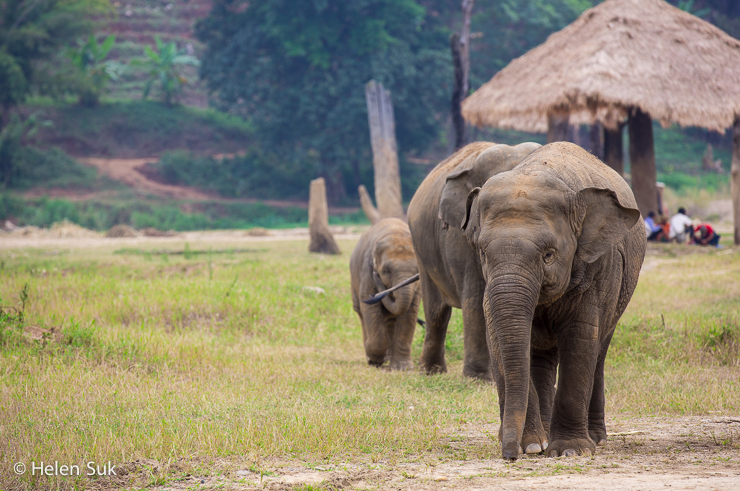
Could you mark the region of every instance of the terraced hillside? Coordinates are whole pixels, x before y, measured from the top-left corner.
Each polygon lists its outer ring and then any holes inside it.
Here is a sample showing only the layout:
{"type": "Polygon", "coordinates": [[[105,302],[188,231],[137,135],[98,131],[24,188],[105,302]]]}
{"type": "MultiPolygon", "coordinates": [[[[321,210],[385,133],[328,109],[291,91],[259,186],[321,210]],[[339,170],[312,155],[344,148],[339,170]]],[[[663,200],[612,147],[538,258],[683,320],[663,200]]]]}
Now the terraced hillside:
{"type": "MultiPolygon", "coordinates": [[[[111,84],[110,96],[117,99],[136,99],[141,97],[147,78],[144,68],[130,65],[131,60],[143,57],[145,45],[153,46],[155,34],[166,42],[175,41],[178,47],[186,48],[189,53],[199,58],[203,51],[203,46],[193,37],[193,29],[197,20],[207,15],[211,7],[210,0],[118,0],[113,3],[116,13],[115,17],[101,22],[99,35],[116,34],[116,44],[111,53],[111,57],[127,65],[126,71],[119,79],[111,84]]],[[[207,108],[208,100],[205,85],[198,80],[196,67],[186,67],[183,73],[193,82],[183,92],[180,102],[187,105],[207,108]]],[[[156,89],[150,96],[157,98],[156,89]]]]}

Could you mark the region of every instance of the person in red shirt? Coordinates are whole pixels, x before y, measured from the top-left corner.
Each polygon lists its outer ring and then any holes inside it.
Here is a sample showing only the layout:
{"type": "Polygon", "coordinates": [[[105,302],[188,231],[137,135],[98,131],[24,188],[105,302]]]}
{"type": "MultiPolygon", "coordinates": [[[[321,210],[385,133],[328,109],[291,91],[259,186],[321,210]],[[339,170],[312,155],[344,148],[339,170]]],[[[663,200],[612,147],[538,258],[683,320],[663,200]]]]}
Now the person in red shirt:
{"type": "Polygon", "coordinates": [[[708,224],[703,223],[695,227],[693,235],[693,242],[698,245],[709,245],[717,247],[720,239],[720,235],[715,232],[712,227],[708,224]]]}

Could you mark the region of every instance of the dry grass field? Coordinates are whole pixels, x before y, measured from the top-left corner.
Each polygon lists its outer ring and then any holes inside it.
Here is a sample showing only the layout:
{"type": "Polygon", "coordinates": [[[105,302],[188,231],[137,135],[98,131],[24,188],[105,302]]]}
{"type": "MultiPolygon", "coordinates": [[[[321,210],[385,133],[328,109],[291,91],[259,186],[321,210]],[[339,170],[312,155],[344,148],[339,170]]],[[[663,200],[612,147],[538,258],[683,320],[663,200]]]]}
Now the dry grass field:
{"type": "MultiPolygon", "coordinates": [[[[430,377],[417,372],[397,373],[369,368],[365,362],[359,322],[350,304],[348,259],[357,236],[340,237],[341,257],[309,255],[305,238],[244,237],[233,234],[204,233],[172,238],[100,239],[0,239],[0,452],[0,491],[42,489],[441,489],[446,487],[516,489],[729,489],[740,480],[740,249],[699,249],[687,246],[651,246],[636,293],[613,338],[606,373],[609,443],[592,457],[551,459],[536,455],[508,464],[499,459],[497,397],[492,386],[462,378],[462,321],[458,311],[453,314],[447,342],[449,373],[430,377]],[[42,463],[80,467],[80,476],[49,476],[31,468],[42,463]],[[88,461],[101,468],[110,461],[117,475],[86,476],[88,461]]],[[[417,327],[413,357],[419,358],[424,329],[417,327]]]]}

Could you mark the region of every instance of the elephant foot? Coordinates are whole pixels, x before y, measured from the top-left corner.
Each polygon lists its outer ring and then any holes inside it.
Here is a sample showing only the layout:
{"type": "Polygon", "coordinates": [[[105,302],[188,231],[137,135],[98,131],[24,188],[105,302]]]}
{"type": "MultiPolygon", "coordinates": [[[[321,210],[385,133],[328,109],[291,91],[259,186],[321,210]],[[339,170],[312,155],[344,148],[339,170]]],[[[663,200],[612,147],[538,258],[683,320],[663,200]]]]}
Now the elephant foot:
{"type": "Polygon", "coordinates": [[[481,370],[471,367],[464,366],[463,371],[463,375],[474,379],[481,380],[486,382],[493,383],[493,378],[490,369],[481,370]]]}
{"type": "Polygon", "coordinates": [[[589,436],[596,444],[601,446],[606,444],[607,440],[607,432],[603,418],[599,421],[589,421],[589,436]]]}
{"type": "Polygon", "coordinates": [[[550,443],[546,453],[548,457],[570,457],[578,455],[582,455],[587,456],[595,453],[596,446],[590,438],[577,438],[575,439],[560,439],[554,440],[550,443]]]}
{"type": "Polygon", "coordinates": [[[529,431],[525,428],[522,440],[521,447],[524,448],[524,453],[529,454],[537,454],[546,450],[549,446],[547,436],[544,430],[536,431],[529,431]]]}
{"type": "Polygon", "coordinates": [[[440,360],[426,360],[425,361],[423,357],[420,363],[420,369],[428,375],[438,374],[447,372],[447,368],[446,363],[444,359],[440,360]]]}
{"type": "Polygon", "coordinates": [[[414,363],[410,360],[402,360],[400,361],[392,361],[389,368],[393,371],[406,371],[410,370],[414,368],[414,363]]]}

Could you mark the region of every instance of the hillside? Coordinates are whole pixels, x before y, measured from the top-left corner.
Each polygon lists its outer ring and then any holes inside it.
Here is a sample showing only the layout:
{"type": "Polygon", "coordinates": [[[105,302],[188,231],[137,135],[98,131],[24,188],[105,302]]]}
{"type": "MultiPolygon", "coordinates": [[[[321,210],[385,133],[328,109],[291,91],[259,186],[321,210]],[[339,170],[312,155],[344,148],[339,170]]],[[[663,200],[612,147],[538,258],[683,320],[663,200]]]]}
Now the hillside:
{"type": "MultiPolygon", "coordinates": [[[[101,21],[98,35],[105,36],[113,33],[116,37],[116,44],[111,53],[111,58],[127,65],[127,70],[119,80],[112,82],[110,96],[115,99],[137,99],[141,97],[146,80],[146,75],[142,69],[130,66],[130,61],[143,56],[145,46],[154,44],[154,37],[158,36],[165,42],[175,41],[179,48],[186,48],[188,52],[200,58],[204,47],[193,37],[193,28],[196,21],[207,15],[211,7],[211,2],[207,0],[126,0],[113,2],[116,13],[114,18],[101,21]]],[[[203,108],[208,107],[208,97],[203,83],[199,81],[196,67],[187,67],[183,72],[193,83],[182,92],[181,104],[203,108]]],[[[153,98],[158,94],[152,93],[153,98]]]]}

